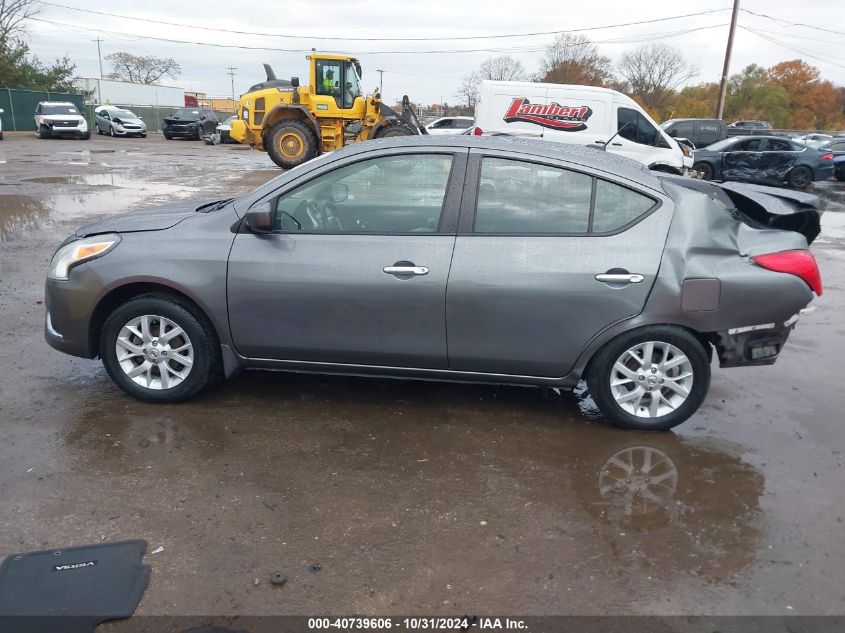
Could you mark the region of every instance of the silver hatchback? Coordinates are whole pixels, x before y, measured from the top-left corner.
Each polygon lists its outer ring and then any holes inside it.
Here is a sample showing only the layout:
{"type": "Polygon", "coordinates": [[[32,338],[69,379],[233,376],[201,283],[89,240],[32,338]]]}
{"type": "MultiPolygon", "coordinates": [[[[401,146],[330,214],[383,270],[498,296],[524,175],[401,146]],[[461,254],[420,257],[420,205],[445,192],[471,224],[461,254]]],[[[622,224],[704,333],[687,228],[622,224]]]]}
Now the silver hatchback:
{"type": "Polygon", "coordinates": [[[55,252],[46,284],[46,339],[54,348],[76,356],[101,357],[110,376],[126,393],[151,402],[170,402],[192,397],[212,381],[251,368],[572,388],[584,377],[594,400],[611,423],[632,429],[669,429],[697,411],[709,388],[711,354],[715,351],[722,366],[773,364],[800,314],[821,290],[818,268],[807,246],[819,232],[818,200],[812,196],[738,184],[722,185],[652,173],[632,161],[587,148],[535,141],[455,136],[397,138],[358,144],[312,160],[240,198],[202,203],[182,203],[120,216],[77,230],[55,252]]]}

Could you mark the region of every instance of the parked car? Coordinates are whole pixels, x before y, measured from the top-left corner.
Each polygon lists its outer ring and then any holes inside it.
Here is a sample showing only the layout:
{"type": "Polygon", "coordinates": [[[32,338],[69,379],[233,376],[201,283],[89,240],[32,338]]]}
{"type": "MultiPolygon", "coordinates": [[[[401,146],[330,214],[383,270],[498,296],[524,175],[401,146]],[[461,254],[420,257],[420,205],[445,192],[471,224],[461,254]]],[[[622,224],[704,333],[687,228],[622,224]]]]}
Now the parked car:
{"type": "MultiPolygon", "coordinates": [[[[0,141],[4,140],[3,139],[2,116],[1,118],[0,116],[0,141]]],[[[0,114],[1,116],[4,112],[4,109],[0,108],[0,114]]]]}
{"type": "Polygon", "coordinates": [[[727,125],[720,119],[670,119],[660,124],[661,128],[671,137],[680,142],[687,140],[693,145],[692,149],[701,148],[727,137],[727,125]]]}
{"type": "Polygon", "coordinates": [[[210,134],[215,132],[219,121],[213,110],[187,107],[177,109],[168,117],[164,119],[162,128],[164,137],[168,140],[178,137],[184,137],[198,139],[202,139],[204,134],[210,134]]]}
{"type": "Polygon", "coordinates": [[[221,143],[236,143],[230,136],[231,127],[231,123],[237,119],[237,115],[232,115],[217,126],[217,131],[220,135],[220,139],[221,143]]]}
{"type": "Polygon", "coordinates": [[[473,123],[473,117],[465,116],[455,116],[453,117],[442,117],[435,120],[425,126],[429,135],[438,135],[461,134],[472,127],[473,123]]]}
{"type": "Polygon", "coordinates": [[[819,147],[818,150],[825,153],[832,153],[834,162],[834,175],[838,181],[845,181],[845,138],[839,138],[833,137],[833,140],[819,147]]]}
{"type": "Polygon", "coordinates": [[[591,86],[511,81],[482,81],[476,107],[473,131],[475,135],[499,135],[522,136],[557,142],[600,147],[612,153],[633,159],[654,170],[684,175],[692,166],[692,152],[665,133],[633,99],[615,90],[591,86]]]}
{"type": "Polygon", "coordinates": [[[756,134],[769,133],[773,133],[773,126],[768,121],[756,120],[742,120],[740,121],[736,121],[726,126],[731,130],[749,130],[756,134]]]}
{"type": "Polygon", "coordinates": [[[694,167],[705,180],[731,180],[780,185],[785,183],[794,188],[807,188],[812,182],[829,179],[833,174],[833,154],[811,148],[790,139],[770,136],[747,136],[728,138],[694,152],[694,167]]]}
{"type": "Polygon", "coordinates": [[[46,286],[46,340],[56,349],[79,357],[100,357],[112,379],[129,394],[154,403],[190,399],[215,378],[251,368],[573,388],[583,376],[597,405],[612,424],[635,429],[669,429],[696,412],[707,394],[713,349],[723,366],[773,364],[800,314],[822,289],[818,269],[808,246],[819,232],[818,197],[730,183],[723,185],[654,173],[627,159],[566,144],[495,138],[413,136],[371,141],[320,156],[239,198],[202,203],[186,202],[110,218],[79,229],[61,244],[51,261],[46,286]]]}
{"type": "Polygon", "coordinates": [[[70,102],[58,102],[44,101],[37,104],[34,116],[37,136],[41,138],[62,137],[74,136],[79,139],[86,140],[90,138],[90,133],[87,122],[74,104],[70,102]]]}
{"type": "Polygon", "coordinates": [[[110,106],[100,106],[95,109],[95,127],[98,134],[108,134],[111,136],[125,136],[136,135],[140,137],[146,137],[146,124],[135,114],[131,110],[110,106]]]}

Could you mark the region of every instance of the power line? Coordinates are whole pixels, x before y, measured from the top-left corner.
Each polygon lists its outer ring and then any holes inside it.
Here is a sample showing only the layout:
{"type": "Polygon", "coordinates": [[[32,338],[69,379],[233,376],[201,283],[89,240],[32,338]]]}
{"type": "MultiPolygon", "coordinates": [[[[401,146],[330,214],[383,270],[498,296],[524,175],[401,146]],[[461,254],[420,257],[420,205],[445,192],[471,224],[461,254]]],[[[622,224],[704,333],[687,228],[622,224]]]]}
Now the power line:
{"type": "Polygon", "coordinates": [[[752,33],[765,40],[815,60],[841,68],[845,68],[845,65],[824,58],[823,54],[816,51],[781,41],[752,28],[740,25],[739,28],[752,33]]]}
{"type": "Polygon", "coordinates": [[[583,32],[648,24],[662,22],[722,12],[726,9],[713,9],[692,13],[638,21],[572,29],[491,35],[435,37],[402,37],[380,38],[350,37],[335,37],[320,35],[299,35],[244,31],[211,27],[138,17],[70,6],[41,0],[40,4],[57,8],[127,20],[133,22],[144,22],[182,28],[190,28],[209,31],[221,32],[230,34],[325,41],[369,41],[373,42],[392,41],[446,41],[515,38],[583,32]]]}
{"type": "Polygon", "coordinates": [[[742,8],[742,11],[749,14],[771,20],[779,25],[798,26],[817,30],[840,35],[845,35],[845,32],[830,29],[804,23],[793,22],[750,10],[742,8]]]}
{"type": "MultiPolygon", "coordinates": [[[[103,29],[96,27],[58,22],[41,18],[30,17],[30,20],[67,28],[89,31],[97,31],[121,37],[127,37],[135,39],[146,39],[177,44],[197,45],[217,48],[294,53],[313,53],[313,48],[285,48],[252,46],[183,40],[147,35],[140,35],[103,29]]],[[[544,50],[548,47],[544,44],[527,46],[491,48],[459,49],[360,51],[358,55],[388,55],[427,54],[484,53],[537,52],[544,50]]],[[[648,34],[593,41],[597,44],[606,44],[640,42],[668,38],[703,30],[721,27],[726,24],[718,24],[654,34],[648,34]]],[[[325,53],[342,53],[342,51],[327,51],[325,53]]]]}

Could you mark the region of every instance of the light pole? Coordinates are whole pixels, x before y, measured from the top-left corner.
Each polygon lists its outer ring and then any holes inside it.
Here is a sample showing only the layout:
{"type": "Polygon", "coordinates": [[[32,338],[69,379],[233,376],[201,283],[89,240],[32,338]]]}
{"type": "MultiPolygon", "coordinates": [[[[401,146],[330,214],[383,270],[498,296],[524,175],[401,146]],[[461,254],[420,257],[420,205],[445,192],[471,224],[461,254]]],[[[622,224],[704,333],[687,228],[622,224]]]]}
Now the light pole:
{"type": "Polygon", "coordinates": [[[379,69],[377,69],[377,71],[380,75],[379,86],[379,95],[382,96],[383,94],[383,73],[386,71],[379,69]]]}
{"type": "Polygon", "coordinates": [[[103,77],[103,71],[102,64],[101,49],[100,45],[103,40],[98,37],[97,39],[91,40],[97,43],[98,55],[100,78],[102,81],[103,77]]]}
{"type": "Polygon", "coordinates": [[[228,69],[228,74],[230,75],[231,83],[231,89],[233,109],[237,114],[237,107],[235,99],[234,80],[234,71],[238,69],[230,66],[228,69]]]}

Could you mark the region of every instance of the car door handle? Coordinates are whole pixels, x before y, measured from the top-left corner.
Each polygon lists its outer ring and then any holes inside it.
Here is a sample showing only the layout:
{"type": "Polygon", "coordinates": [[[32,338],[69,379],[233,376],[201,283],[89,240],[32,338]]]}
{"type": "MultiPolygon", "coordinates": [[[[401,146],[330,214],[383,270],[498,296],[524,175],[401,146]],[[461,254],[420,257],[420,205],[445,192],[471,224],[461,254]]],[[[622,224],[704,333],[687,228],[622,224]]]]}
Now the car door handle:
{"type": "Polygon", "coordinates": [[[420,276],[427,275],[429,271],[428,267],[409,265],[394,265],[392,266],[387,266],[382,269],[384,273],[395,275],[409,275],[420,276]]]}
{"type": "Polygon", "coordinates": [[[617,273],[605,273],[596,275],[595,278],[598,282],[614,284],[640,283],[645,280],[643,274],[617,273]]]}

